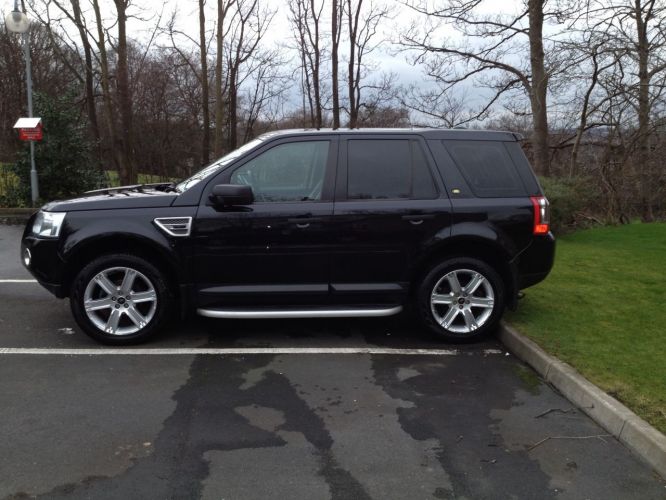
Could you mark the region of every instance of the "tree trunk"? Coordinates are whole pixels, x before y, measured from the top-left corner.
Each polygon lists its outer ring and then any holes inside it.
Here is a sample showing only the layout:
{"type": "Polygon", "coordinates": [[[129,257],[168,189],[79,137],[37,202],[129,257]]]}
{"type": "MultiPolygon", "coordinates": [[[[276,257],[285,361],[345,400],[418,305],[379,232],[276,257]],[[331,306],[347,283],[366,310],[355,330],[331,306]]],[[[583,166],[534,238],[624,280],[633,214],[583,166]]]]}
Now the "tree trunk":
{"type": "Polygon", "coordinates": [[[210,124],[209,101],[209,93],[208,70],[206,41],[205,22],[205,11],[204,13],[205,0],[199,0],[199,17],[200,39],[201,78],[202,94],[203,135],[202,140],[202,152],[201,161],[202,165],[208,164],[210,160],[210,124]]]}
{"type": "Polygon", "coordinates": [[[117,9],[118,25],[117,65],[116,74],[119,101],[121,125],[122,163],[119,170],[119,177],[122,184],[132,184],[136,183],[136,174],[133,167],[132,147],[131,143],[132,133],[132,116],[131,93],[129,85],[128,62],[126,27],[127,16],[126,11],[129,0],[114,0],[117,9]]]}
{"type": "Polygon", "coordinates": [[[313,50],[314,63],[312,69],[312,80],[314,92],[315,110],[315,128],[320,129],[323,123],[322,112],[321,92],[320,85],[320,73],[321,55],[319,45],[319,19],[321,18],[314,15],[315,9],[315,1],[311,0],[311,7],[313,14],[314,25],[313,50]]]}
{"type": "Polygon", "coordinates": [[[228,112],[228,124],[229,128],[228,139],[228,146],[229,150],[234,150],[237,146],[237,130],[238,126],[237,107],[237,95],[238,87],[237,89],[238,68],[232,65],[230,69],[228,95],[229,95],[228,112]]]}
{"type": "Polygon", "coordinates": [[[582,138],[587,126],[588,112],[590,100],[599,78],[599,69],[597,57],[596,46],[593,50],[592,55],[593,71],[591,81],[585,94],[582,107],[579,125],[571,152],[569,177],[573,177],[577,169],[579,151],[582,138]]]}
{"type": "Polygon", "coordinates": [[[116,124],[114,107],[113,105],[110,87],[108,56],[106,49],[106,40],[98,0],[93,0],[92,4],[94,10],[97,28],[98,40],[98,48],[100,56],[101,82],[106,122],[109,129],[111,152],[114,167],[119,174],[122,162],[121,153],[116,124]]]}
{"type": "Polygon", "coordinates": [[[332,0],[332,50],[331,54],[332,60],[332,89],[333,111],[333,129],[338,129],[340,126],[340,112],[339,99],[338,76],[338,49],[340,37],[340,27],[338,11],[339,6],[338,4],[339,0],[332,0]]]}
{"type": "Polygon", "coordinates": [[[649,159],[649,131],[650,113],[649,90],[650,80],[648,72],[649,44],[647,33],[647,19],[643,19],[643,8],[640,0],[635,0],[635,16],[638,39],[638,72],[639,80],[637,145],[638,149],[638,167],[640,174],[640,191],[642,210],[642,219],[645,223],[654,221],[654,215],[652,209],[651,182],[649,159]]]}
{"type": "Polygon", "coordinates": [[[218,13],[217,20],[217,34],[216,38],[217,46],[215,76],[215,129],[214,152],[216,157],[222,156],[224,149],[224,117],[223,74],[222,74],[224,54],[224,34],[225,0],[217,0],[218,13]]]}
{"type": "Polygon", "coordinates": [[[356,78],[356,55],[359,19],[361,8],[362,0],[358,0],[356,7],[353,12],[352,0],[347,0],[348,29],[349,31],[349,46],[348,81],[349,115],[349,128],[356,128],[358,120],[358,112],[359,105],[357,101],[357,87],[359,83],[356,78]]]}
{"type": "Polygon", "coordinates": [[[87,32],[82,20],[79,0],[71,0],[74,19],[81,39],[84,52],[85,70],[85,82],[86,104],[87,111],[93,137],[95,141],[95,148],[97,159],[101,166],[101,139],[97,115],[95,95],[94,92],[94,80],[91,45],[87,32]]]}
{"type": "Polygon", "coordinates": [[[532,142],[534,157],[534,165],[537,172],[545,176],[550,176],[550,159],[548,130],[547,103],[548,75],[545,69],[542,30],[543,32],[543,0],[528,0],[530,60],[532,79],[529,91],[533,120],[533,127],[532,142]]]}

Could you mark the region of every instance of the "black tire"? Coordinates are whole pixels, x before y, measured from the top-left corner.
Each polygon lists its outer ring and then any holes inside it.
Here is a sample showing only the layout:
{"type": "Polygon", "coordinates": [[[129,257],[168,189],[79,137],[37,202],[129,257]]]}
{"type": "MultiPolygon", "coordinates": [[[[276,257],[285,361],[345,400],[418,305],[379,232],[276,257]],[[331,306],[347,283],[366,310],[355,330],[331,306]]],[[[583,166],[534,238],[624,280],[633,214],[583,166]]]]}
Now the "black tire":
{"type": "Polygon", "coordinates": [[[431,268],[419,284],[415,298],[414,309],[420,320],[428,329],[439,337],[448,340],[458,342],[476,341],[496,329],[505,309],[506,299],[506,288],[500,275],[487,263],[476,258],[456,257],[445,260],[431,268]],[[487,285],[482,281],[478,288],[484,288],[472,294],[477,303],[486,302],[482,307],[474,307],[465,300],[473,298],[463,296],[465,286],[472,283],[472,279],[477,273],[484,277],[487,285]],[[457,277],[470,278],[469,282],[459,280],[461,287],[460,293],[454,293],[446,276],[455,271],[457,277]],[[446,302],[452,300],[453,304],[431,304],[431,298],[437,284],[439,284],[438,290],[446,302]],[[440,319],[445,320],[450,309],[455,318],[448,328],[435,316],[436,312],[440,319]],[[477,321],[468,321],[465,316],[471,313],[473,316],[480,315],[477,319],[486,318],[478,327],[474,327],[477,321]],[[489,315],[484,312],[491,308],[489,315]]]}
{"type": "MultiPolygon", "coordinates": [[[[146,260],[136,256],[125,254],[107,254],[94,260],[82,268],[73,281],[70,292],[70,306],[76,322],[87,335],[102,343],[110,345],[129,345],[144,342],[159,332],[169,318],[173,299],[163,272],[146,260]],[[154,290],[155,301],[150,300],[140,304],[138,298],[136,304],[129,305],[133,300],[113,295],[114,307],[108,306],[95,312],[93,316],[102,323],[107,310],[110,318],[114,308],[119,310],[115,313],[120,319],[115,323],[118,332],[123,328],[127,330],[139,329],[135,332],[110,334],[99,326],[89,317],[84,304],[86,290],[89,285],[99,293],[104,293],[101,285],[91,283],[96,276],[106,271],[111,282],[118,285],[117,276],[122,268],[132,270],[139,273],[135,279],[149,293],[154,290]],[[135,324],[124,309],[130,307],[142,313],[147,310],[145,327],[135,324]]],[[[110,297],[100,297],[103,301],[110,297]]]]}

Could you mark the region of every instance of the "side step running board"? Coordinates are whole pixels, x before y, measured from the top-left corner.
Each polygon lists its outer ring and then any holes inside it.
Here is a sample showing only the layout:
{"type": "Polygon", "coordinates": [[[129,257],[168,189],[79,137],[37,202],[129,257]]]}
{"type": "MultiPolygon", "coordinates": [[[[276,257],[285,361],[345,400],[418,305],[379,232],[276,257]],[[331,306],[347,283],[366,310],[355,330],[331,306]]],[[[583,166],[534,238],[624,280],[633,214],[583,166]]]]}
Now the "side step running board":
{"type": "Polygon", "coordinates": [[[379,317],[395,315],[402,311],[402,305],[388,308],[326,308],[298,309],[261,309],[257,310],[243,309],[197,309],[197,313],[202,316],[214,318],[243,319],[284,318],[325,318],[348,317],[379,317]]]}

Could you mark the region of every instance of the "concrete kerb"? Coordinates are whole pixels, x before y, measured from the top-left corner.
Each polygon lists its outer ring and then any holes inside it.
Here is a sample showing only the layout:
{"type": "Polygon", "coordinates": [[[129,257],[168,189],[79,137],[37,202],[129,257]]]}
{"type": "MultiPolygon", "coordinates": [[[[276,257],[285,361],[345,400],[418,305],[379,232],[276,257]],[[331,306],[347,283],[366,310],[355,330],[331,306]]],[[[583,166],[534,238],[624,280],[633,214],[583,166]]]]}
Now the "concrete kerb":
{"type": "Polygon", "coordinates": [[[626,446],[648,463],[658,473],[666,479],[666,436],[658,431],[618,401],[587,380],[568,364],[562,362],[548,354],[535,343],[504,323],[500,328],[499,337],[509,351],[528,364],[549,383],[626,446]]]}

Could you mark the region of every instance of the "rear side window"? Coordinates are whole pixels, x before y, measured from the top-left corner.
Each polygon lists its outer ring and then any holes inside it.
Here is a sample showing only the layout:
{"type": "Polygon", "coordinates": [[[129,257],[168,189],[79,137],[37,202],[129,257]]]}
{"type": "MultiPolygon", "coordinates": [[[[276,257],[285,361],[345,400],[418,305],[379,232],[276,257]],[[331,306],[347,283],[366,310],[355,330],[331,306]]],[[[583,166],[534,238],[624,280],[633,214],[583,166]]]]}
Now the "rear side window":
{"type": "Polygon", "coordinates": [[[417,141],[402,139],[387,139],[369,140],[348,140],[348,149],[347,199],[431,199],[437,197],[437,191],[424,154],[417,141]]]}
{"type": "Polygon", "coordinates": [[[446,148],[461,172],[474,194],[479,197],[518,197],[527,195],[525,187],[507,150],[502,142],[494,141],[457,141],[449,140],[443,142],[446,148]]]}

